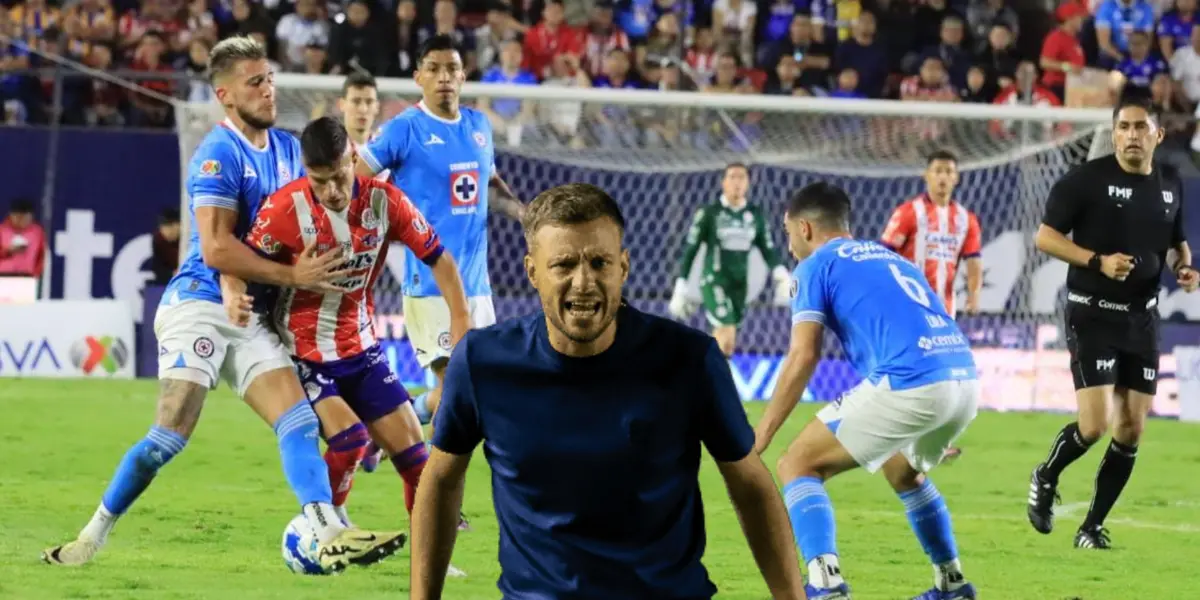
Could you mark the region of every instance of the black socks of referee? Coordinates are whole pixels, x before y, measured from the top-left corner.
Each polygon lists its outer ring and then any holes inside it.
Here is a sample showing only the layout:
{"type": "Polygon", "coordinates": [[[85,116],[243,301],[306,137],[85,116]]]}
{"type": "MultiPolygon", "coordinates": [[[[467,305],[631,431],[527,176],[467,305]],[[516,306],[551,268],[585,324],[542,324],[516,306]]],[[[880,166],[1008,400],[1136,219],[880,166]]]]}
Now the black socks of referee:
{"type": "Polygon", "coordinates": [[[1063,428],[1059,433],[1052,444],[1049,456],[1039,469],[1039,477],[1049,483],[1056,485],[1060,474],[1071,464],[1085,454],[1094,442],[1085,439],[1080,432],[1077,422],[1072,422],[1063,428]]]}
{"type": "Polygon", "coordinates": [[[1095,485],[1095,495],[1083,524],[1084,529],[1094,528],[1102,525],[1131,476],[1136,458],[1137,448],[1112,440],[1098,468],[1095,485]]]}

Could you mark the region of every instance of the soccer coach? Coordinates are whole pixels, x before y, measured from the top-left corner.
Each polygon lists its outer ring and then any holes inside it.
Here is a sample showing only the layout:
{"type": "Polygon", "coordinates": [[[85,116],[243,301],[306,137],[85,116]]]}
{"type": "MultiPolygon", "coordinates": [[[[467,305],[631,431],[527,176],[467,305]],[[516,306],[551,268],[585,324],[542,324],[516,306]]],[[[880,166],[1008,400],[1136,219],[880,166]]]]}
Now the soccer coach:
{"type": "Polygon", "coordinates": [[[1032,471],[1027,512],[1034,529],[1043,534],[1051,532],[1059,475],[1108,431],[1110,408],[1113,415],[1112,439],[1099,466],[1089,511],[1073,540],[1075,548],[1108,549],[1111,545],[1103,523],[1131,475],[1145,421],[1155,395],[1159,362],[1159,316],[1157,310],[1160,277],[1165,266],[1185,291],[1192,292],[1200,281],[1184,231],[1182,182],[1173,168],[1154,162],[1154,152],[1164,135],[1148,100],[1136,97],[1122,99],[1114,109],[1112,138],[1116,154],[1092,160],[1072,170],[1053,186],[1035,243],[1041,251],[1068,263],[1066,333],[1078,408],[1078,420],[1065,426],[1053,441],[1049,457],[1032,471]]]}
{"type": "Polygon", "coordinates": [[[702,444],[716,460],[754,557],[775,599],[804,599],[803,584],[784,506],[771,475],[753,450],[754,438],[725,359],[711,335],[641,312],[622,302],[622,288],[631,267],[623,242],[624,220],[615,201],[601,189],[587,184],[570,184],[544,191],[528,205],[523,221],[528,252],[524,259],[527,275],[540,296],[542,311],[469,333],[455,349],[447,367],[431,455],[420,481],[412,523],[411,599],[440,599],[454,543],[468,465],[475,447],[482,442],[492,473],[493,499],[499,525],[500,589],[505,599],[708,600],[717,592],[701,562],[705,547],[705,523],[698,478],[702,444]]]}

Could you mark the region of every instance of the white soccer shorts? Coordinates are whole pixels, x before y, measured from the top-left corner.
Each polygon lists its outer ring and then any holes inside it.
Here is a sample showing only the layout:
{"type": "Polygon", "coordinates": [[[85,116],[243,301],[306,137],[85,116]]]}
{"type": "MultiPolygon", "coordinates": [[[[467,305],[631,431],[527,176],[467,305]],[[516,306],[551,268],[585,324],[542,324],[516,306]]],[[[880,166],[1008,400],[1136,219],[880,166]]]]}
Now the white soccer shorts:
{"type": "Polygon", "coordinates": [[[293,368],[293,362],[277,334],[268,326],[265,315],[255,319],[245,329],[230,322],[222,304],[200,300],[186,300],[176,304],[160,306],[156,313],[154,326],[159,345],[159,378],[189,381],[214,389],[222,378],[241,397],[254,379],[264,373],[282,368],[293,368]]]}
{"type": "Polygon", "coordinates": [[[817,417],[833,431],[836,438],[861,467],[872,473],[878,471],[887,460],[898,453],[903,454],[914,468],[921,472],[929,471],[940,462],[945,450],[963,433],[976,416],[980,390],[978,380],[946,381],[904,390],[892,390],[885,378],[877,384],[864,381],[850,391],[838,402],[831,403],[818,412],[817,417]]]}
{"type": "MultiPolygon", "coordinates": [[[[402,300],[406,331],[418,362],[422,368],[427,368],[439,359],[448,359],[451,353],[449,307],[441,296],[417,297],[406,297],[402,300]]],[[[490,296],[468,297],[468,307],[473,328],[483,328],[496,323],[494,305],[490,296]]]]}

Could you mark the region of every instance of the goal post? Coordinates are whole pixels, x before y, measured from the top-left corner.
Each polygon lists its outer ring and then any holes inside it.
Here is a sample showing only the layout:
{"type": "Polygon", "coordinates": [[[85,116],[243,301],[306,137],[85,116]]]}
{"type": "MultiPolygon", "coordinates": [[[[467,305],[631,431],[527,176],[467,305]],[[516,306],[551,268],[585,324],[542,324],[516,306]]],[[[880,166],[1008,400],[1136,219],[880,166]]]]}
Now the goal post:
{"type": "MultiPolygon", "coordinates": [[[[618,200],[628,220],[626,239],[633,265],[624,295],[638,307],[664,315],[676,274],[681,242],[694,210],[719,198],[722,168],[731,161],[751,166],[751,200],[767,213],[776,245],[786,254],[781,225],[782,201],[792,190],[819,179],[845,187],[854,202],[855,235],[877,239],[894,206],[922,191],[925,156],[937,148],[957,154],[961,179],[954,197],[977,214],[983,229],[985,273],[980,316],[959,318],[977,351],[988,407],[1000,409],[1069,409],[1074,403],[1059,327],[1065,266],[1036,254],[1031,242],[1052,184],[1071,167],[1110,149],[1110,110],[862,100],[468,83],[463,88],[464,102],[516,100],[532,114],[528,122],[494,127],[498,171],[525,201],[555,185],[582,181],[602,186],[618,200]]],[[[770,306],[769,278],[761,259],[752,262],[748,316],[738,336],[738,354],[732,359],[736,379],[745,399],[763,399],[769,396],[791,330],[786,308],[770,306]]],[[[499,319],[526,313],[538,304],[521,265],[525,245],[516,222],[494,215],[489,226],[489,265],[499,319]]],[[[340,76],[277,74],[278,126],[299,131],[313,116],[332,111],[343,81],[340,76]]],[[[858,381],[834,343],[808,391],[816,401],[835,398],[858,381]]],[[[384,120],[419,99],[420,89],[410,80],[380,79],[379,84],[384,120]]],[[[403,323],[386,316],[400,314],[399,273],[393,270],[378,289],[377,306],[385,323],[403,323]]],[[[204,135],[199,127],[179,133],[183,164],[204,135]]],[[[706,330],[702,315],[695,315],[689,323],[706,330]]],[[[212,109],[183,105],[184,113],[212,109]]],[[[959,294],[965,294],[964,275],[959,274],[959,294]]]]}

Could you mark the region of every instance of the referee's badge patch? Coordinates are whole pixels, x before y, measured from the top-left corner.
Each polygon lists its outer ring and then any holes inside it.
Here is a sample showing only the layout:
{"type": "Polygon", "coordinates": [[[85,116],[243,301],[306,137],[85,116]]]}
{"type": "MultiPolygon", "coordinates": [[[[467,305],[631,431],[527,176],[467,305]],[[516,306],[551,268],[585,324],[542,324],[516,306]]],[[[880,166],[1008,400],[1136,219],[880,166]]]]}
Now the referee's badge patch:
{"type": "Polygon", "coordinates": [[[1163,191],[1162,194],[1164,203],[1172,203],[1174,199],[1173,197],[1173,193],[1169,191],[1163,191]]]}
{"type": "Polygon", "coordinates": [[[799,288],[799,283],[797,278],[793,277],[791,281],[789,293],[789,297],[794,298],[797,296],[799,288]]]}

